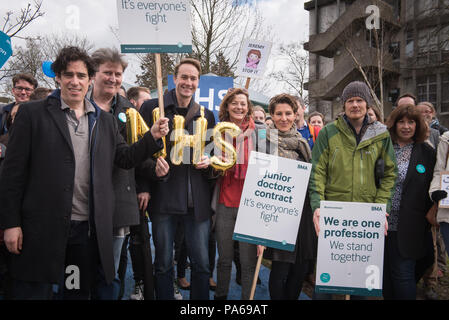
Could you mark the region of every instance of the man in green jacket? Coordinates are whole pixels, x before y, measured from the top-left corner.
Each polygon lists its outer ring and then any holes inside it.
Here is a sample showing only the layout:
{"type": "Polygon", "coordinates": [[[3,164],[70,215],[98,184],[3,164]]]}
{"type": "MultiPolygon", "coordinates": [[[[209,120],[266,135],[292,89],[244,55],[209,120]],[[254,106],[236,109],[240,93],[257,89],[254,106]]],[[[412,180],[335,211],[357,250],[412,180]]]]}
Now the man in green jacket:
{"type": "Polygon", "coordinates": [[[317,137],[312,154],[312,171],[310,181],[310,196],[312,209],[314,213],[313,219],[316,232],[319,233],[320,200],[377,203],[387,204],[387,212],[389,212],[397,173],[395,155],[391,139],[386,126],[379,122],[370,122],[367,109],[371,102],[371,96],[366,83],[355,81],[347,85],[343,91],[342,98],[344,105],[344,114],[335,121],[325,126],[317,137]],[[382,159],[384,163],[383,177],[376,187],[375,166],[377,159],[382,159]]]}

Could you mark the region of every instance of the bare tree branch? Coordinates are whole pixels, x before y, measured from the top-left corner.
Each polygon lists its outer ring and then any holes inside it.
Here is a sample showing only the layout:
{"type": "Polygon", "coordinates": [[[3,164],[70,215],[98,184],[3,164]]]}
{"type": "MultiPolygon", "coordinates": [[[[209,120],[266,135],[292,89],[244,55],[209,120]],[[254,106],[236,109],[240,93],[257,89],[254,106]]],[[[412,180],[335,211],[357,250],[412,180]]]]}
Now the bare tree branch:
{"type": "Polygon", "coordinates": [[[43,0],[35,0],[33,6],[29,2],[26,7],[27,8],[22,8],[20,15],[16,17],[15,22],[11,22],[11,18],[15,13],[12,11],[7,11],[5,19],[4,17],[5,22],[2,31],[8,35],[11,38],[15,36],[24,29],[35,20],[44,15],[44,12],[41,11],[42,3],[43,0]]]}

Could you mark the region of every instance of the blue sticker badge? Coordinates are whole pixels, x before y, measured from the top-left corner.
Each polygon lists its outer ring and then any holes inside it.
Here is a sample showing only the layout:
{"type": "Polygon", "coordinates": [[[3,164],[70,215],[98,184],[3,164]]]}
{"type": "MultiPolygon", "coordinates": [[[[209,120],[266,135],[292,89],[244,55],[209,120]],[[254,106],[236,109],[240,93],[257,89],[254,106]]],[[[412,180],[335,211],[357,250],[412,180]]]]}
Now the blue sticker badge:
{"type": "Polygon", "coordinates": [[[425,168],[422,164],[418,164],[416,167],[416,170],[420,173],[425,173],[426,169],[425,168]]]}
{"type": "Polygon", "coordinates": [[[320,276],[320,280],[324,283],[326,283],[330,281],[330,274],[328,273],[322,273],[320,276]]]}
{"type": "Polygon", "coordinates": [[[122,122],[126,123],[127,119],[125,113],[119,113],[118,117],[122,122]]]}

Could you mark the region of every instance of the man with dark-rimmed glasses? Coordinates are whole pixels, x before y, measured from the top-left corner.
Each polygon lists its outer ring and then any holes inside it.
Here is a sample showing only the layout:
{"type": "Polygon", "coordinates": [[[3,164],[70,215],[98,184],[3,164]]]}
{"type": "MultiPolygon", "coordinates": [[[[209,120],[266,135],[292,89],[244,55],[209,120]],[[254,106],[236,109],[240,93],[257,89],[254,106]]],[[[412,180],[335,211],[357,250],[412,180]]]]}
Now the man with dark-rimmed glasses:
{"type": "Polygon", "coordinates": [[[15,100],[14,102],[4,106],[0,111],[0,136],[8,132],[9,127],[14,119],[14,117],[18,110],[19,104],[27,102],[30,100],[30,96],[38,85],[37,80],[30,74],[17,74],[12,78],[13,84],[12,93],[14,96],[15,100]]]}

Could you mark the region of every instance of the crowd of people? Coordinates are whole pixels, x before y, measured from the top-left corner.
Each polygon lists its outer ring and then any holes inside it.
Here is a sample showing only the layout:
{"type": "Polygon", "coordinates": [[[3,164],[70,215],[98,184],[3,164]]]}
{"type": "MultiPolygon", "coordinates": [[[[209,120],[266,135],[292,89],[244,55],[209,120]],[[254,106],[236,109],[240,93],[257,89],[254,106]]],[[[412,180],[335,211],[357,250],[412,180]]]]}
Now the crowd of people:
{"type": "MultiPolygon", "coordinates": [[[[175,116],[183,116],[187,133],[193,135],[195,121],[203,116],[209,130],[216,125],[214,113],[193,101],[201,73],[199,60],[183,58],[174,69],[174,89],[164,93],[164,117],[158,117],[158,98],[152,99],[148,88],[134,87],[125,92],[121,83],[128,64],[116,49],[100,48],[90,55],[78,47],[66,47],[61,50],[52,65],[58,89],[41,88],[30,74],[19,74],[12,78],[14,102],[0,108],[0,293],[6,299],[118,300],[123,298],[128,252],[131,259],[135,287],[132,300],[154,299],[169,300],[183,298],[178,289],[190,291],[190,300],[208,300],[212,289],[216,300],[228,299],[232,265],[236,265],[242,300],[249,300],[258,256],[262,254],[271,264],[268,286],[271,300],[298,300],[305,281],[313,282],[319,230],[320,202],[326,200],[387,204],[385,236],[383,299],[416,299],[417,282],[423,279],[428,299],[437,299],[435,287],[445,269],[446,251],[449,247],[449,209],[438,208],[438,202],[448,196],[440,184],[441,173],[449,169],[448,161],[449,131],[438,122],[434,106],[425,100],[418,103],[412,94],[403,94],[386,120],[375,105],[367,85],[359,81],[350,82],[341,93],[343,110],[333,122],[315,110],[306,117],[306,105],[302,98],[283,93],[270,98],[267,114],[264,108],[252,104],[248,90],[241,88],[229,88],[221,103],[218,118],[240,127],[240,134],[232,140],[238,157],[236,164],[223,173],[211,167],[210,156],[204,153],[198,163],[185,162],[175,166],[170,159],[172,145],[169,140],[175,116]],[[232,240],[251,151],[262,152],[313,164],[294,252],[269,248],[232,240]],[[125,115],[129,109],[136,109],[150,129],[138,142],[131,143],[125,115]],[[154,155],[165,147],[162,137],[166,138],[166,157],[154,155]],[[187,263],[191,269],[190,283],[186,277],[187,263]],[[154,263],[152,259],[150,236],[154,244],[154,263]],[[217,252],[216,283],[213,276],[217,252]]],[[[331,295],[315,293],[312,299],[332,299],[331,295]]]]}

